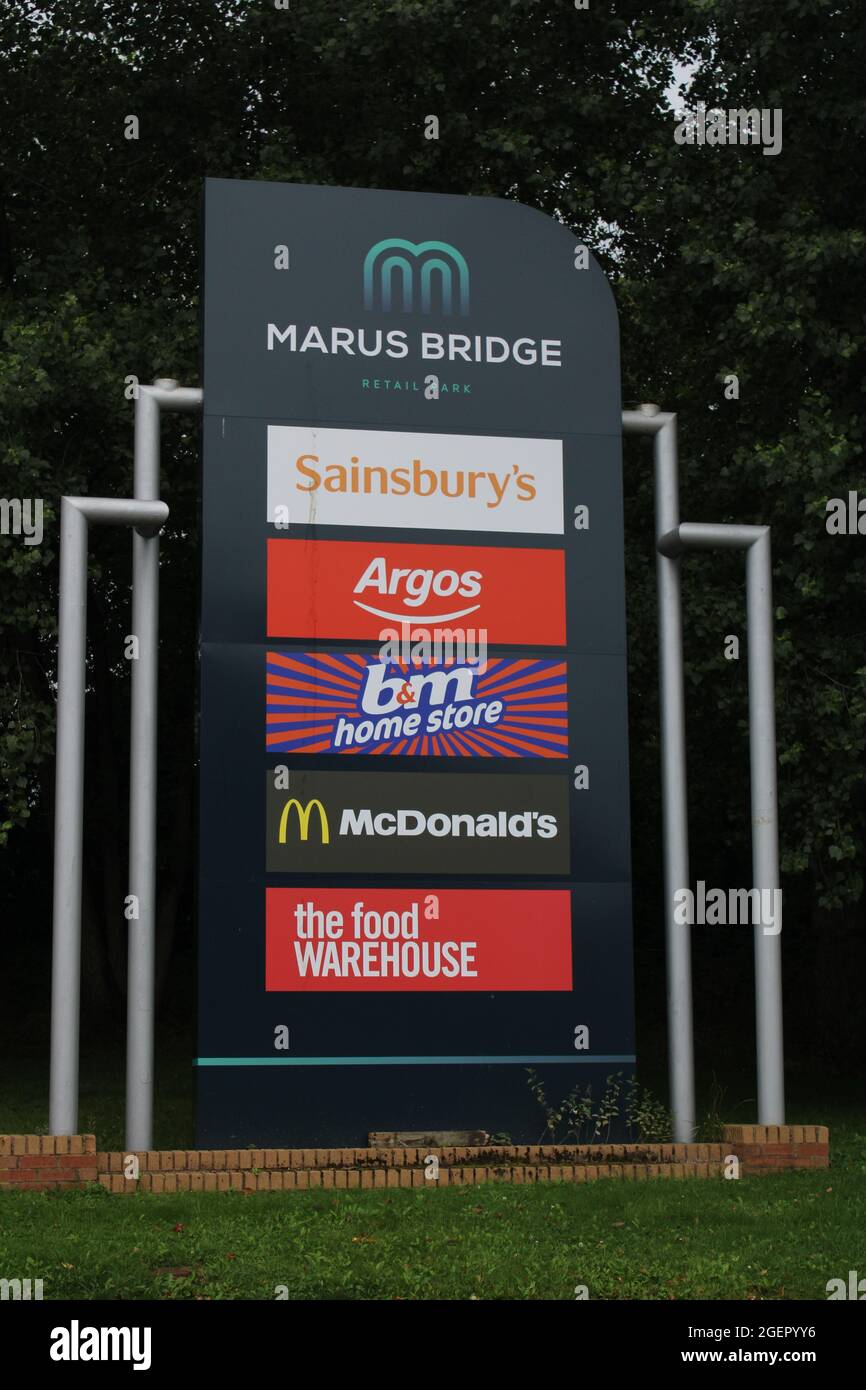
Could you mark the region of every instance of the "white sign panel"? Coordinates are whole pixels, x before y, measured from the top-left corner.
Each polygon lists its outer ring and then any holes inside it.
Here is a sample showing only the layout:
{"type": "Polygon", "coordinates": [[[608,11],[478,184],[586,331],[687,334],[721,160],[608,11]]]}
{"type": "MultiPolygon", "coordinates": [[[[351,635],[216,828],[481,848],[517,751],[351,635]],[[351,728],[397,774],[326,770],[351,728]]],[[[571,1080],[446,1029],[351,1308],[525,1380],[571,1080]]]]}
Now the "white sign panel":
{"type": "Polygon", "coordinates": [[[279,525],[314,524],[550,534],[563,534],[563,469],[561,440],[272,425],[268,427],[268,522],[279,525]]]}

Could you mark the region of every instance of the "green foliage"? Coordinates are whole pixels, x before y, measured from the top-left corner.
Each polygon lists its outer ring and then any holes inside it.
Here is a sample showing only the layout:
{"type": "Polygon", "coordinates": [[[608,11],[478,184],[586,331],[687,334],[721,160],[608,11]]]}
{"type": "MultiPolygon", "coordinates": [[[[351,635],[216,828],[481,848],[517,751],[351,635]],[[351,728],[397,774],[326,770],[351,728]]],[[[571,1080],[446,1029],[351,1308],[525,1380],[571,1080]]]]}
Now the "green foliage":
{"type": "MultiPolygon", "coordinates": [[[[859,0],[712,0],[665,0],[574,8],[535,0],[488,6],[456,0],[307,0],[287,11],[230,0],[199,6],[165,0],[158,13],[118,0],[18,0],[0,19],[0,122],[11,135],[0,158],[0,496],[45,497],[47,530],[41,548],[0,537],[0,846],[13,846],[21,881],[41,873],[49,846],[59,499],[63,493],[124,494],[131,482],[132,407],[122,388],[127,374],[197,381],[200,180],[211,175],[492,195],[519,199],[563,220],[600,255],[614,285],[621,315],[625,403],[651,399],[680,412],[683,518],[767,523],[773,527],[781,834],[787,932],[802,932],[805,975],[813,951],[828,1020],[843,985],[861,973],[866,789],[866,539],[826,535],[825,501],[866,486],[863,463],[866,258],[857,202],[866,120],[862,91],[866,12],[859,0]],[[697,64],[688,102],[782,108],[783,153],[677,146],[665,97],[676,56],[697,64]],[[738,374],[741,399],[724,401],[721,379],[738,374]],[[439,115],[441,140],[422,138],[426,114],[439,115]],[[139,116],[140,139],[122,138],[127,114],[139,116]]],[[[724,635],[744,632],[741,557],[702,556],[683,561],[693,873],[710,881],[749,883],[746,663],[723,660],[724,635]]],[[[166,425],[162,491],[172,510],[163,545],[160,820],[164,925],[190,890],[198,468],[194,426],[181,417],[166,425]]],[[[120,655],[128,620],[128,538],[105,533],[92,557],[88,785],[101,788],[88,807],[86,940],[98,941],[103,975],[122,989],[123,965],[106,903],[117,904],[124,845],[128,673],[120,655]]],[[[651,473],[645,441],[628,441],[626,455],[630,694],[635,871],[650,918],[659,879],[658,716],[651,473]]]]}
{"type": "Polygon", "coordinates": [[[722,1142],[724,1124],[735,1122],[734,1117],[725,1106],[726,1089],[718,1084],[715,1075],[713,1078],[709,1103],[703,1118],[698,1123],[694,1141],[702,1143],[711,1143],[722,1142]]]}
{"type": "Polygon", "coordinates": [[[560,1102],[550,1103],[543,1083],[533,1068],[527,1067],[527,1084],[544,1116],[544,1128],[539,1142],[554,1143],[558,1141],[579,1144],[611,1142],[621,1122],[627,1141],[670,1142],[672,1135],[671,1115],[656,1098],[632,1076],[623,1084],[621,1071],[606,1078],[606,1087],[596,1108],[593,1101],[591,1083],[583,1090],[578,1083],[560,1102]]]}
{"type": "MultiPolygon", "coordinates": [[[[698,64],[687,104],[783,109],[783,153],[768,158],[755,149],[676,146],[670,138],[653,146],[653,180],[640,165],[624,176],[643,235],[656,247],[655,272],[640,275],[640,252],[624,262],[619,296],[624,331],[625,375],[642,395],[679,410],[684,518],[732,520],[771,524],[777,613],[777,715],[780,756],[780,821],[783,881],[798,914],[816,907],[847,907],[862,900],[866,701],[864,662],[866,551],[862,537],[829,537],[824,526],[826,500],[864,487],[864,237],[849,196],[866,127],[866,113],[856,94],[866,41],[866,18],[859,4],[796,0],[743,6],[733,0],[685,7],[693,22],[689,54],[698,64]],[[732,371],[740,377],[740,400],[724,401],[721,377],[732,371]]],[[[689,557],[684,563],[691,797],[713,812],[695,817],[694,876],[728,871],[728,881],[747,883],[747,734],[745,665],[722,660],[723,634],[744,631],[741,560],[689,557]]],[[[633,679],[643,691],[650,686],[654,656],[643,636],[652,587],[637,523],[629,553],[630,603],[640,625],[631,652],[633,679]]],[[[656,769],[655,702],[642,700],[632,707],[637,786],[656,769]]],[[[636,808],[645,838],[656,812],[641,798],[636,808]]],[[[639,519],[648,500],[646,486],[633,491],[639,519]]]]}
{"type": "Polygon", "coordinates": [[[640,1086],[635,1077],[628,1084],[624,1111],[629,1134],[646,1143],[661,1143],[670,1142],[673,1138],[673,1127],[670,1111],[653,1094],[648,1088],[640,1086]]]}

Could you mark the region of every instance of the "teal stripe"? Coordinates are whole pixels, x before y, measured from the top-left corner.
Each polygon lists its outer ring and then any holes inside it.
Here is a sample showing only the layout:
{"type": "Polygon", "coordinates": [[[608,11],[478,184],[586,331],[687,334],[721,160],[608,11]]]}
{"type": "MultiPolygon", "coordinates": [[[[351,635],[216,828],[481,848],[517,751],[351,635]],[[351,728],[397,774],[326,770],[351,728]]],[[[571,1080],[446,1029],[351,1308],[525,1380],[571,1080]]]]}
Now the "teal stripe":
{"type": "Polygon", "coordinates": [[[567,1054],[563,1055],[519,1056],[498,1055],[444,1056],[383,1056],[361,1057],[354,1056],[292,1057],[200,1057],[195,1060],[195,1065],[202,1067],[285,1066],[364,1066],[518,1064],[558,1064],[565,1063],[588,1064],[635,1063],[635,1055],[601,1055],[567,1054]]]}

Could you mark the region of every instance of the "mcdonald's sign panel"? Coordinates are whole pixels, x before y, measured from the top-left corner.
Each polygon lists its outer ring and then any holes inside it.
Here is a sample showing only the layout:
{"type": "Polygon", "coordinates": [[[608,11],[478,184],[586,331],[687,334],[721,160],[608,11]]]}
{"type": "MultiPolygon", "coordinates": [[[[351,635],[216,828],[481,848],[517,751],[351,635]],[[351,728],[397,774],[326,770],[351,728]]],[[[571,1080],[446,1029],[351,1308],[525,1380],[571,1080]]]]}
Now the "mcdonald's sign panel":
{"type": "Polygon", "coordinates": [[[593,257],[564,226],[508,200],[208,179],[204,203],[204,393],[200,679],[198,1142],[204,1147],[364,1145],[371,1130],[484,1130],[531,1142],[541,1125],[525,1069],[534,1067],[553,1101],[586,1086],[600,1100],[611,1072],[628,1076],[634,1065],[620,397],[617,318],[611,292],[593,257]]]}

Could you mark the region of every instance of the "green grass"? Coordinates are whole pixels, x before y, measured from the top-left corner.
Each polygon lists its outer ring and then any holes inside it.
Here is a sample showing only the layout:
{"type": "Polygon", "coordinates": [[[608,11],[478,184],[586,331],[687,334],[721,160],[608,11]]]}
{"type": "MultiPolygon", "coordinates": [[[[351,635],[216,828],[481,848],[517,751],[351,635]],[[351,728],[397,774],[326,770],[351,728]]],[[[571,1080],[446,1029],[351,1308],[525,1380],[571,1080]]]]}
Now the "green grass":
{"type": "MultiPolygon", "coordinates": [[[[860,1087],[804,1062],[790,1069],[789,1122],[828,1124],[831,1132],[831,1170],[732,1181],[664,1180],[514,1187],[503,1184],[435,1190],[109,1196],[100,1189],[66,1195],[0,1192],[0,1278],[43,1278],[45,1298],[274,1299],[277,1286],[285,1286],[291,1299],[573,1299],[576,1285],[587,1285],[591,1299],[825,1299],[828,1279],[866,1272],[866,1110],[849,1099],[860,1087]]],[[[192,1044],[186,1032],[161,1026],[158,1043],[155,1147],[184,1148],[193,1145],[192,1044]]],[[[101,1150],[123,1147],[123,1048],[105,1045],[82,1056],[80,1128],[95,1133],[101,1150]]],[[[0,1133],[47,1131],[47,1058],[35,1048],[27,1055],[19,1039],[0,1064],[0,1133]]],[[[728,1055],[720,1103],[709,1085],[698,1106],[701,1118],[714,1110],[731,1123],[755,1120],[753,1061],[728,1055]]],[[[663,1095],[664,1078],[644,1071],[650,1086],[663,1095]]],[[[660,1047],[643,1051],[663,1060],[660,1047]]]]}
{"type": "Polygon", "coordinates": [[[530,1188],[491,1183],[463,1189],[265,1194],[194,1194],[111,1196],[98,1189],[60,1195],[0,1193],[0,1272],[6,1277],[43,1278],[45,1298],[273,1299],[282,1285],[291,1299],[573,1299],[576,1285],[585,1284],[592,1299],[825,1299],[827,1280],[866,1266],[866,1131],[838,1120],[831,1171],[783,1174],[753,1179],[540,1184],[530,1188]]]}

